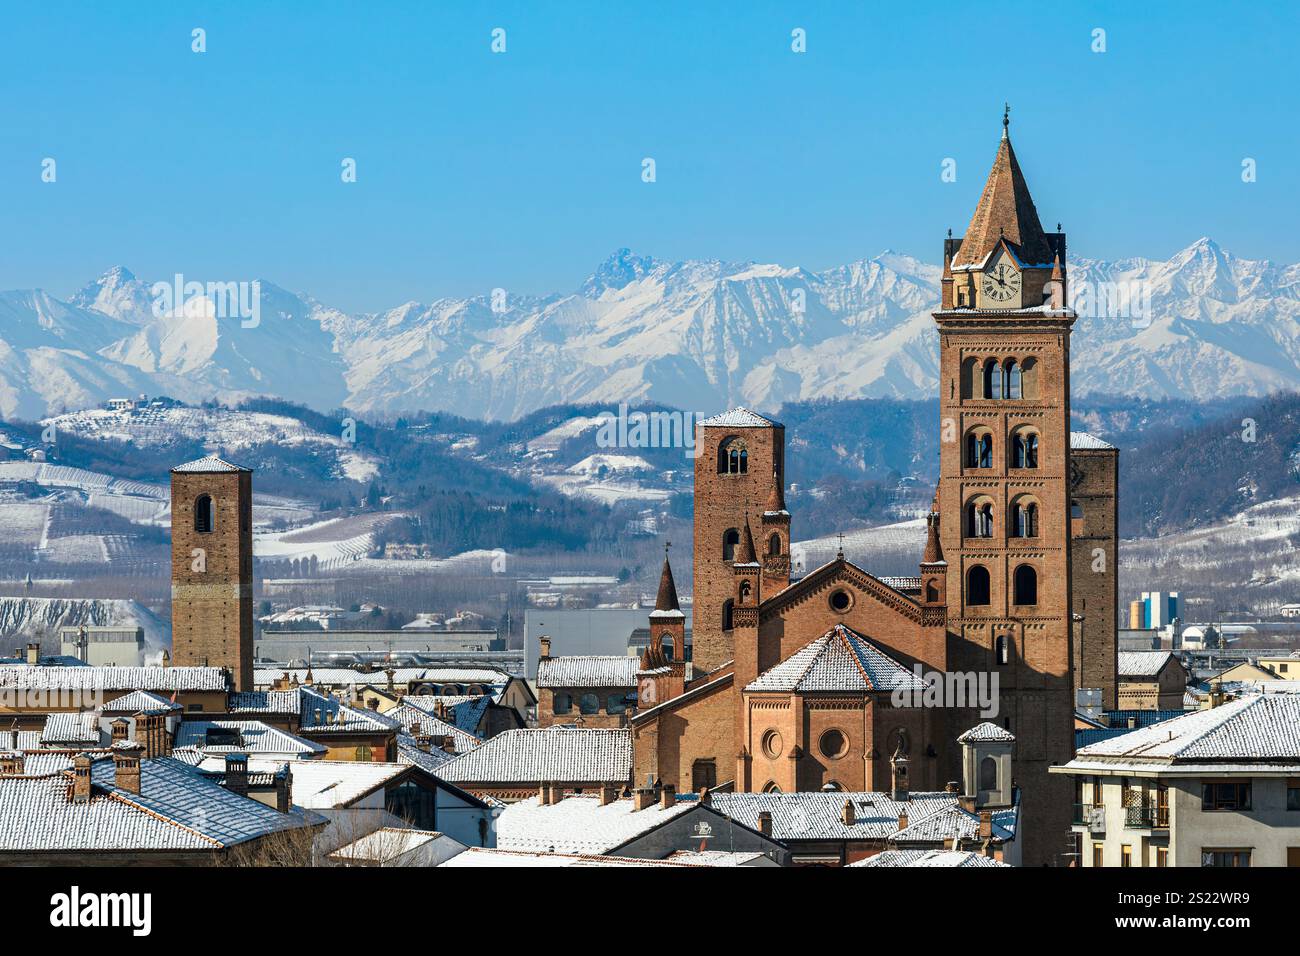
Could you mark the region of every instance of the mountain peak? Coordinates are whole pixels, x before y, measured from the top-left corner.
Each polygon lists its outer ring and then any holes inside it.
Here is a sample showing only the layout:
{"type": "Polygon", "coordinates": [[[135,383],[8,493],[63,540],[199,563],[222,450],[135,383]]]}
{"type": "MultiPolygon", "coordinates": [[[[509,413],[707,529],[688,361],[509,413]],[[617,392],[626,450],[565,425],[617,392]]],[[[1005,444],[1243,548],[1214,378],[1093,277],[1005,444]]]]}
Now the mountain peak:
{"type": "Polygon", "coordinates": [[[583,284],[580,291],[584,296],[597,297],[607,289],[620,289],[642,278],[653,270],[658,263],[652,256],[634,256],[629,248],[624,247],[617,250],[603,262],[583,284]]]}

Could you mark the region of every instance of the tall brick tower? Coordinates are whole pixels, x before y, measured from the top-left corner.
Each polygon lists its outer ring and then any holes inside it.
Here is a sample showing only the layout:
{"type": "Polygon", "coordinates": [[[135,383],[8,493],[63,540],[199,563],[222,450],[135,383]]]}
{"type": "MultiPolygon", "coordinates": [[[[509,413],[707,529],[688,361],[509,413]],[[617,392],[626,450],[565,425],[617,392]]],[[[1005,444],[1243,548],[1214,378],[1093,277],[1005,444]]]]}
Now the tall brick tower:
{"type": "MultiPolygon", "coordinates": [[[[1074,313],[1065,306],[1065,234],[1044,232],[1011,143],[1005,114],[1002,138],[987,182],[964,237],[945,240],[941,309],[934,314],[940,335],[941,465],[939,492],[941,535],[948,562],[948,668],[958,672],[997,672],[1000,689],[999,720],[1016,735],[1015,777],[1021,788],[1025,865],[1051,864],[1067,847],[1071,799],[1068,782],[1047,769],[1073,757],[1073,688],[1071,579],[1069,349],[1074,313]]],[[[957,733],[981,720],[971,709],[953,713],[957,733]]]]}
{"type": "Polygon", "coordinates": [[[172,532],[172,657],[174,664],[229,667],[237,691],[253,690],[252,512],[251,471],[210,455],[171,470],[172,532]]]}
{"type": "MultiPolygon", "coordinates": [[[[774,485],[784,487],[784,426],[741,407],[699,422],[696,438],[694,509],[693,661],[696,674],[712,669],[734,657],[731,623],[735,586],[733,566],[745,525],[769,531],[762,545],[765,557],[772,537],[788,552],[789,545],[789,515],[765,515],[774,500],[779,502],[774,511],[784,512],[784,499],[774,499],[774,485]]],[[[775,580],[782,580],[781,561],[773,562],[768,575],[775,580]]],[[[783,581],[788,584],[788,554],[783,581]]]]}

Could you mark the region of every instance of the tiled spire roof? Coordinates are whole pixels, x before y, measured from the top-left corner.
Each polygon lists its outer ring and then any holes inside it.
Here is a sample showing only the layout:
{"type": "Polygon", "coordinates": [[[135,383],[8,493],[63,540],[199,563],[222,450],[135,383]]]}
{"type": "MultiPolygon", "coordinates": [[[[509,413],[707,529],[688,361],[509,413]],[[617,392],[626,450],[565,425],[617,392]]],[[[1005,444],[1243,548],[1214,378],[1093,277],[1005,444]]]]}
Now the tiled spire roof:
{"type": "Polygon", "coordinates": [[[744,565],[757,563],[756,551],[752,534],[748,519],[747,519],[741,536],[740,549],[735,563],[744,565]]]}
{"type": "Polygon", "coordinates": [[[668,556],[665,554],[655,606],[655,611],[680,611],[678,596],[668,556]]]}
{"type": "Polygon", "coordinates": [[[1004,127],[1004,133],[990,174],[953,264],[953,268],[980,263],[1004,239],[1022,262],[1028,265],[1042,266],[1053,262],[1054,256],[1042,227],[1027,185],[1004,127]]]}
{"type": "Polygon", "coordinates": [[[922,564],[936,564],[945,561],[939,537],[939,514],[933,511],[927,517],[927,541],[923,557],[922,564]]]}
{"type": "Polygon", "coordinates": [[[772,487],[765,510],[769,513],[778,513],[786,511],[784,500],[783,487],[783,483],[774,468],[772,487]]]}

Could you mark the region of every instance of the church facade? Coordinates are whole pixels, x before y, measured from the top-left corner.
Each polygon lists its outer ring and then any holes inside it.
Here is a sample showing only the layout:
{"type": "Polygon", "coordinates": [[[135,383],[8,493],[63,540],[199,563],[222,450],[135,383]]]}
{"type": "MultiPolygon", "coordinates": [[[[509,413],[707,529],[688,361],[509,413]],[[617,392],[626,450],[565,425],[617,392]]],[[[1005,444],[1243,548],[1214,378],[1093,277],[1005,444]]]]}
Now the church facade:
{"type": "MultiPolygon", "coordinates": [[[[1044,231],[1010,141],[1006,118],[992,170],[965,235],[945,239],[940,309],[934,313],[940,348],[939,481],[915,578],[878,578],[843,557],[791,580],[791,515],[784,504],[785,431],[778,421],[737,408],[700,423],[695,478],[693,658],[690,675],[655,651],[656,617],[651,616],[652,648],[641,661],[639,708],[631,720],[636,778],[697,790],[730,781],[737,792],[892,789],[903,766],[914,791],[936,791],[963,777],[958,737],[985,719],[971,701],[927,701],[916,671],[998,681],[998,725],[1016,736],[1015,783],[1021,799],[1025,865],[1055,864],[1068,849],[1071,794],[1047,768],[1071,760],[1076,688],[1087,685],[1114,699],[1116,452],[1089,436],[1071,435],[1069,379],[1072,312],[1066,305],[1066,234],[1044,231]],[[1094,453],[1072,468],[1072,445],[1094,453]]],[[[661,584],[658,605],[678,605],[661,584]]]]}

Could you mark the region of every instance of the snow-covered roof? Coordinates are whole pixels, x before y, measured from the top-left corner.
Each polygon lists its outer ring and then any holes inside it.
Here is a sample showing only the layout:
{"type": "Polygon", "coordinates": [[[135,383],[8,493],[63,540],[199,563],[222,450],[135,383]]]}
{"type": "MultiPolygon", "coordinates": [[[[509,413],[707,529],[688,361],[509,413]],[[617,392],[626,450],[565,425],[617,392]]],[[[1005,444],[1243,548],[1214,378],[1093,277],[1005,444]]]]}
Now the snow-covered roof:
{"type": "Polygon", "coordinates": [[[463,851],[464,846],[445,834],[434,831],[411,829],[403,827],[383,827],[342,846],[330,853],[330,858],[342,861],[361,861],[381,864],[394,861],[399,857],[432,843],[447,843],[446,854],[452,857],[458,850],[463,851]]]}
{"type": "Polygon", "coordinates": [[[300,707],[299,730],[315,734],[322,733],[361,734],[390,732],[399,728],[398,722],[376,712],[347,705],[332,696],[302,686],[299,690],[300,707]]]}
{"type": "Polygon", "coordinates": [[[501,849],[544,852],[601,854],[613,851],[630,841],[699,806],[695,801],[674,802],[668,809],[662,809],[658,801],[641,810],[635,810],[633,799],[617,799],[602,807],[598,796],[571,796],[543,807],[535,797],[512,804],[502,811],[497,821],[497,847],[501,849]]]}
{"type": "MultiPolygon", "coordinates": [[[[309,670],[315,684],[330,686],[349,686],[370,684],[383,689],[387,683],[387,674],[384,670],[364,672],[346,668],[255,668],[254,685],[267,688],[286,675],[290,678],[296,677],[299,683],[305,683],[309,670]]],[[[394,669],[394,684],[405,685],[413,681],[427,681],[431,683],[494,686],[505,685],[511,680],[510,675],[496,669],[457,667],[403,667],[394,669]]]]}
{"type": "Polygon", "coordinates": [[[636,658],[625,655],[574,655],[539,660],[536,681],[538,688],[631,688],[636,686],[636,676],[639,664],[636,658]]]}
{"type": "Polygon", "coordinates": [[[250,472],[252,470],[228,462],[214,455],[210,455],[176,466],[170,470],[174,473],[211,473],[250,472]]]}
{"type": "Polygon", "coordinates": [[[402,774],[411,771],[411,765],[398,763],[324,760],[294,761],[291,770],[292,803],[297,806],[314,809],[328,809],[345,807],[402,774]]]}
{"type": "Polygon", "coordinates": [[[168,667],[76,666],[0,666],[0,689],[31,690],[93,690],[116,691],[142,690],[157,691],[225,691],[228,687],[228,677],[222,668],[189,666],[168,667]]]}
{"type": "Polygon", "coordinates": [[[439,865],[443,867],[467,868],[488,867],[492,868],[515,867],[684,867],[717,865],[708,861],[700,862],[670,858],[660,860],[588,854],[570,854],[520,851],[472,847],[439,865]]]}
{"type": "Polygon", "coordinates": [[[552,728],[542,729],[519,729],[506,731],[486,741],[478,747],[440,767],[439,776],[451,782],[507,783],[534,784],[542,782],[575,783],[611,782],[628,783],[632,769],[632,747],[630,731],[624,729],[552,728]]]}
{"type": "Polygon", "coordinates": [[[439,705],[445,715],[445,720],[467,734],[477,737],[479,728],[484,714],[493,702],[494,698],[489,695],[410,695],[400,697],[400,703],[407,704],[437,717],[439,705]]]}
{"type": "Polygon", "coordinates": [[[451,723],[411,703],[408,697],[400,704],[384,713],[383,717],[394,722],[410,737],[409,731],[412,725],[419,725],[420,733],[432,736],[452,736],[456,753],[465,753],[482,744],[479,738],[462,730],[451,723]]]}
{"type": "Polygon", "coordinates": [[[1156,677],[1170,659],[1174,657],[1172,651],[1127,651],[1118,653],[1118,666],[1117,673],[1121,678],[1129,676],[1156,677]]]}
{"type": "Polygon", "coordinates": [[[797,651],[784,661],[764,673],[744,689],[751,691],[805,692],[820,691],[852,692],[891,691],[897,688],[925,689],[925,684],[916,675],[884,653],[855,631],[842,624],[837,624],[824,635],[797,651]]]}
{"type": "Polygon", "coordinates": [[[699,422],[700,425],[709,426],[734,427],[782,427],[781,423],[739,406],[699,422]]]}
{"type": "Polygon", "coordinates": [[[1070,446],[1072,450],[1114,450],[1115,446],[1098,437],[1086,432],[1070,431],[1070,446]]]}
{"type": "Polygon", "coordinates": [[[137,690],[105,702],[100,709],[101,713],[122,714],[156,713],[182,710],[181,705],[163,696],[148,691],[137,690]]]}
{"type": "Polygon", "coordinates": [[[94,712],[59,712],[48,714],[41,736],[41,744],[45,747],[57,745],[88,745],[97,747],[102,743],[98,717],[94,712]]]}
{"type": "Polygon", "coordinates": [[[1237,763],[1258,764],[1274,761],[1292,763],[1300,762],[1300,696],[1288,694],[1254,695],[1226,703],[1212,709],[1191,712],[1080,748],[1071,767],[1080,760],[1108,762],[1114,757],[1123,762],[1170,763],[1223,762],[1225,771],[1237,763]]]}
{"type": "Polygon", "coordinates": [[[258,753],[295,754],[305,757],[326,753],[326,747],[255,720],[196,720],[182,722],[177,729],[174,744],[175,748],[194,748],[208,754],[243,753],[253,754],[258,753]],[[209,733],[216,731],[212,738],[209,743],[209,733]]]}
{"type": "Polygon", "coordinates": [[[1016,738],[1011,732],[989,721],[985,721],[971,728],[960,735],[957,739],[958,743],[969,742],[999,741],[1008,742],[1014,742],[1016,738]]]}
{"type": "MultiPolygon", "coordinates": [[[[942,843],[950,838],[964,841],[978,839],[980,820],[979,813],[968,811],[955,803],[934,813],[918,818],[909,815],[909,825],[887,837],[892,844],[923,844],[942,843]]],[[[1014,840],[1018,821],[1018,805],[1013,807],[990,810],[993,840],[1004,842],[1014,840]]]]}
{"type": "Polygon", "coordinates": [[[969,851],[903,849],[905,850],[888,850],[849,865],[849,867],[925,867],[948,868],[984,867],[1008,867],[1010,865],[981,854],[969,851]]]}
{"type": "Polygon", "coordinates": [[[232,714],[248,714],[257,713],[298,716],[301,711],[301,696],[296,689],[288,691],[259,691],[231,693],[229,697],[228,712],[232,714]]]}
{"type": "Polygon", "coordinates": [[[771,813],[773,837],[778,840],[883,840],[898,832],[899,814],[906,813],[910,820],[918,821],[957,804],[958,794],[943,792],[910,793],[908,800],[898,801],[882,792],[809,791],[786,793],[712,793],[711,802],[714,809],[754,829],[758,829],[760,812],[771,813]],[[843,823],[843,809],[846,801],[854,805],[854,824],[843,823]]]}

